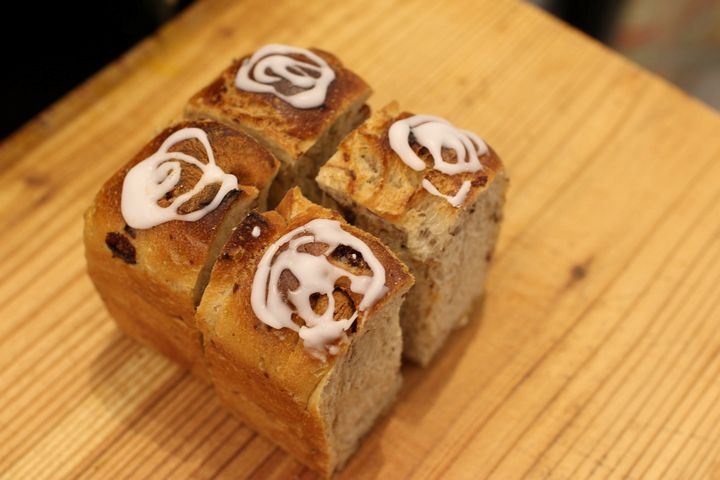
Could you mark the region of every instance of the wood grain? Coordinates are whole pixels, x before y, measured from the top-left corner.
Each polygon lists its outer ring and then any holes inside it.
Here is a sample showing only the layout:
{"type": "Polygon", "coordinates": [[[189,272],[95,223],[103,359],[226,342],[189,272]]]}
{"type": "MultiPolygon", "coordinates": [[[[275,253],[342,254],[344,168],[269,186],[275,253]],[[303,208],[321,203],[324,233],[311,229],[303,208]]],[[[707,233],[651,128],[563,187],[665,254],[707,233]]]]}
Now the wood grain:
{"type": "Polygon", "coordinates": [[[84,272],[80,216],[101,183],[180,110],[184,101],[235,57],[269,41],[318,46],[335,52],[375,88],[374,108],[396,98],[408,109],[447,116],[484,136],[505,158],[512,180],[504,227],[488,283],[486,300],[469,326],[455,335],[438,360],[427,371],[408,366],[401,398],[392,414],[376,428],[341,477],[348,478],[720,478],[720,117],[713,111],[531,7],[511,1],[318,1],[242,2],[201,1],[0,145],[0,476],[4,478],[314,478],[310,472],[221,411],[207,388],[156,355],[118,334],[84,272]]]}

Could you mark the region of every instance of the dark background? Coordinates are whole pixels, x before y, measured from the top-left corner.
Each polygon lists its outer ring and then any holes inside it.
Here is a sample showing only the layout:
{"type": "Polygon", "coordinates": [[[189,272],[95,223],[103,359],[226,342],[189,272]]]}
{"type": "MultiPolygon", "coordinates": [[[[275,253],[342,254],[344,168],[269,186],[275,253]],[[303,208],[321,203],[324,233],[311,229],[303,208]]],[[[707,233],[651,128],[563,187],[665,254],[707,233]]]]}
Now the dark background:
{"type": "Polygon", "coordinates": [[[20,0],[11,7],[11,12],[4,4],[0,16],[0,42],[6,55],[1,74],[0,102],[2,114],[0,118],[0,139],[6,136],[141,40],[190,3],[190,0],[170,2],[161,0],[127,0],[87,2],[77,1],[50,1],[36,2],[20,0]]]}
{"type": "MultiPolygon", "coordinates": [[[[0,140],[6,136],[151,33],[187,6],[192,0],[119,0],[100,2],[24,2],[3,7],[0,17],[0,40],[5,54],[0,89],[0,104],[2,108],[0,119],[0,140]]],[[[675,10],[685,12],[691,7],[705,10],[693,14],[702,20],[710,4],[719,0],[529,0],[613,47],[703,98],[702,88],[694,90],[691,76],[690,83],[680,75],[692,70],[685,60],[694,58],[695,46],[675,51],[674,70],[663,71],[666,58],[658,58],[673,50],[673,39],[670,46],[658,43],[669,29],[664,17],[679,16],[667,6],[675,5],[675,10]],[[656,16],[656,40],[646,38],[639,46],[632,28],[625,43],[636,49],[623,51],[622,42],[613,42],[622,12],[637,4],[642,18],[656,16]]],[[[714,68],[720,65],[720,55],[714,45],[709,45],[708,53],[695,59],[695,66],[708,64],[707,58],[717,59],[714,68]]],[[[647,26],[642,24],[634,29],[646,34],[647,26]]],[[[720,89],[710,86],[713,95],[720,89]]],[[[705,99],[711,103],[715,100],[705,95],[705,99]]],[[[720,67],[711,71],[719,75],[720,67]]],[[[720,9],[715,9],[713,14],[720,15],[720,9]]]]}

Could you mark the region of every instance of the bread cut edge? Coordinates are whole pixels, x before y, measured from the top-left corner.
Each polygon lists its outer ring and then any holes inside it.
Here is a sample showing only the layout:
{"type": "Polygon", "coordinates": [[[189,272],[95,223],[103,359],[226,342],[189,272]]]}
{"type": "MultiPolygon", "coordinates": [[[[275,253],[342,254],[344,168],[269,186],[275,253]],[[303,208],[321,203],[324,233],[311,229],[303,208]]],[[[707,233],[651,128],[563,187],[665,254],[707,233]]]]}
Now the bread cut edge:
{"type": "Polygon", "coordinates": [[[491,183],[480,193],[472,204],[465,206],[457,227],[441,251],[432,255],[425,252],[426,260],[420,260],[408,248],[408,232],[354,202],[343,188],[348,182],[346,176],[350,174],[342,169],[326,168],[321,170],[317,178],[321,189],[338,202],[344,210],[352,212],[352,224],[380,238],[409,268],[416,280],[401,311],[401,324],[403,329],[404,357],[426,367],[443,345],[452,331],[466,324],[472,308],[483,292],[484,279],[498,236],[508,182],[504,167],[497,171],[491,183]],[[462,288],[458,296],[447,290],[460,285],[456,280],[443,278],[449,274],[442,270],[449,270],[458,278],[472,279],[473,288],[462,288]],[[446,268],[453,258],[464,258],[452,269],[446,268]],[[471,249],[474,255],[463,255],[465,249],[471,249]],[[476,238],[466,237],[482,237],[479,246],[476,238]]]}
{"type": "Polygon", "coordinates": [[[427,366],[442,348],[453,331],[466,325],[477,301],[484,293],[485,281],[499,234],[508,180],[504,171],[499,171],[492,183],[467,210],[467,214],[457,233],[435,260],[422,262],[407,256],[403,258],[416,280],[416,284],[410,292],[401,312],[401,321],[404,342],[403,353],[406,358],[422,366],[427,366]]]}
{"type": "Polygon", "coordinates": [[[337,360],[335,365],[320,383],[311,398],[310,403],[317,411],[324,424],[329,452],[329,468],[325,475],[331,475],[344,467],[363,439],[371,430],[379,419],[391,409],[402,384],[401,367],[402,334],[398,319],[401,305],[409,286],[396,297],[366,319],[362,330],[353,340],[347,352],[337,360]]]}

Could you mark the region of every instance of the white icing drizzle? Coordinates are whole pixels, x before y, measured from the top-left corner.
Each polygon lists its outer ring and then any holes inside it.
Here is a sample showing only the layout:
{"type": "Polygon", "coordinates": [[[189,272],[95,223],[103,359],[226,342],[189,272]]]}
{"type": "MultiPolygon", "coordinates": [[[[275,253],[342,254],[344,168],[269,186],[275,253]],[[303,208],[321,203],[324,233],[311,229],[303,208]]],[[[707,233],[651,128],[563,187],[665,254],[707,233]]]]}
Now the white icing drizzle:
{"type": "MultiPolygon", "coordinates": [[[[416,115],[394,122],[391,126],[388,133],[390,146],[398,155],[404,163],[414,170],[419,171],[425,170],[426,166],[425,162],[417,156],[410,145],[410,134],[414,136],[416,142],[427,149],[430,153],[434,161],[433,169],[448,175],[454,175],[465,172],[476,172],[484,169],[478,157],[488,154],[488,148],[484,141],[474,133],[457,128],[443,118],[430,115],[416,115]],[[442,156],[442,148],[451,149],[456,153],[456,162],[452,163],[445,161],[442,156]]],[[[456,194],[452,196],[443,194],[425,177],[421,184],[430,194],[444,198],[454,207],[459,208],[463,203],[471,187],[471,182],[465,180],[456,194]]]]}
{"type": "Polygon", "coordinates": [[[245,60],[238,71],[235,80],[236,88],[246,91],[260,93],[272,93],[297,109],[308,109],[321,106],[325,101],[329,85],[335,78],[335,73],[322,58],[309,50],[280,44],[268,44],[256,51],[250,58],[245,60]],[[290,96],[277,91],[275,84],[283,79],[304,90],[290,96]],[[291,54],[301,55],[311,61],[294,59],[291,54]],[[309,75],[308,71],[312,72],[318,76],[309,75]]]}
{"type": "Polygon", "coordinates": [[[267,249],[258,265],[252,284],[251,303],[255,315],[265,324],[276,329],[287,328],[297,332],[309,353],[319,359],[324,359],[326,351],[333,355],[339,352],[337,346],[328,344],[344,337],[344,332],[353,324],[359,313],[371,307],[387,292],[384,267],[365,242],[342,229],[340,222],[327,219],[315,219],[281,237],[267,249]],[[353,292],[364,295],[362,300],[350,318],[334,320],[335,303],[333,293],[337,279],[347,277],[350,281],[350,288],[353,292]],[[359,252],[372,271],[372,275],[355,275],[329,262],[327,256],[340,245],[345,245],[359,252]],[[300,283],[297,289],[287,292],[287,301],[278,287],[280,276],[287,269],[300,283]],[[313,293],[326,297],[329,305],[321,315],[314,312],[310,300],[313,293]],[[318,242],[329,246],[322,254],[316,256],[306,252],[298,251],[300,247],[314,242],[318,242]],[[294,313],[305,323],[302,327],[293,322],[294,313]],[[286,244],[286,250],[279,251],[286,244]]]}
{"type": "Polygon", "coordinates": [[[258,238],[259,237],[261,233],[261,229],[257,226],[254,226],[251,232],[251,234],[254,238],[258,238]]]}
{"type": "Polygon", "coordinates": [[[198,128],[183,128],[168,136],[156,152],[131,168],[124,178],[121,202],[121,211],[126,223],[132,228],[145,229],[173,220],[197,221],[216,208],[228,192],[237,189],[238,181],[234,175],[225,173],[216,165],[214,155],[206,132],[198,128]],[[203,174],[193,189],[178,196],[168,207],[162,207],[157,203],[180,182],[182,168],[180,161],[186,162],[200,168],[203,174]],[[207,186],[217,183],[221,185],[212,201],[202,208],[186,214],[178,214],[178,209],[207,186]],[[189,139],[198,140],[205,148],[208,161],[204,164],[194,157],[181,152],[167,151],[176,144],[189,139]]]}
{"type": "Polygon", "coordinates": [[[421,183],[424,189],[433,195],[444,198],[455,208],[459,208],[463,204],[465,199],[470,191],[471,187],[471,181],[464,181],[456,194],[452,196],[443,194],[427,179],[423,179],[421,183]]]}

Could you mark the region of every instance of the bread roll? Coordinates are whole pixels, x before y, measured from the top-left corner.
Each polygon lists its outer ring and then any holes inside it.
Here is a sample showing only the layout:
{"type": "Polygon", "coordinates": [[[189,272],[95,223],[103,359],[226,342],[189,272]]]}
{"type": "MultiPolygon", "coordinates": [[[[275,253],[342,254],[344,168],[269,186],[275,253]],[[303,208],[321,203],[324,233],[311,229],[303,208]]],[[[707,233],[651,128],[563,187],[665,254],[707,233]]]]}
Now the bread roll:
{"type": "Polygon", "coordinates": [[[317,180],[321,188],[353,214],[355,225],[374,234],[392,248],[409,267],[416,280],[401,313],[405,356],[423,365],[428,364],[453,329],[465,324],[472,305],[481,294],[484,279],[498,235],[507,181],[502,164],[493,150],[474,134],[457,128],[442,118],[401,113],[394,103],[375,114],[341,143],[338,151],[320,170],[317,180]]]}
{"type": "Polygon", "coordinates": [[[187,118],[211,118],[252,135],[281,161],[281,169],[270,193],[270,207],[276,205],[291,186],[298,185],[311,200],[320,201],[320,192],[314,180],[320,165],[332,155],[341,139],[369,116],[369,108],[365,103],[371,92],[369,86],[358,76],[344,67],[336,57],[329,53],[315,49],[308,50],[280,45],[266,45],[257,51],[234,62],[220,76],[190,99],[185,110],[187,118]]]}
{"type": "Polygon", "coordinates": [[[401,302],[413,281],[405,266],[376,238],[345,223],[340,215],[310,202],[295,188],[290,191],[275,210],[262,214],[252,212],[233,233],[214,268],[197,313],[199,327],[203,334],[209,371],[220,401],[241,420],[258,432],[271,439],[306,465],[325,475],[330,475],[342,466],[377,419],[392,404],[401,382],[400,365],[402,342],[398,316],[401,302]]]}
{"type": "Polygon", "coordinates": [[[194,319],[195,309],[204,289],[212,265],[231,231],[252,208],[264,206],[269,185],[278,170],[278,161],[254,140],[244,134],[213,121],[192,121],[178,124],[166,129],[145,146],[132,160],[106,182],[85,214],[84,237],[88,272],[109,311],[123,331],[202,377],[207,377],[202,356],[202,341],[194,319]]]}

